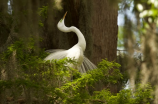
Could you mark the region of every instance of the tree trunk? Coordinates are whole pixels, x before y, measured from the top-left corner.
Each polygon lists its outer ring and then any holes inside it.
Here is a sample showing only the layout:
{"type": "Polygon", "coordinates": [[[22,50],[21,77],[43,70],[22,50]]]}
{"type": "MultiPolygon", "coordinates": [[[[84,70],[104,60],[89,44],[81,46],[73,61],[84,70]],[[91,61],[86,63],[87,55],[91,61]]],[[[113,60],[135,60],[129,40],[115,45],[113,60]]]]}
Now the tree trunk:
{"type": "MultiPolygon", "coordinates": [[[[96,64],[101,61],[101,60],[106,58],[110,61],[112,61],[116,60],[117,46],[117,38],[118,30],[117,21],[118,9],[116,5],[115,7],[111,5],[109,0],[93,0],[93,7],[92,12],[93,10],[92,19],[92,33],[93,39],[92,37],[93,45],[93,52],[92,59],[95,64],[96,64]]],[[[110,88],[111,92],[116,93],[120,90],[119,85],[110,85],[110,88]]]]}
{"type": "Polygon", "coordinates": [[[101,59],[105,59],[106,58],[110,61],[112,61],[116,59],[117,45],[117,36],[118,32],[117,19],[118,12],[117,7],[115,8],[109,4],[108,0],[94,0],[93,4],[94,2],[95,4],[93,6],[92,26],[93,45],[93,52],[92,59],[94,63],[97,63],[101,61],[101,59]]]}

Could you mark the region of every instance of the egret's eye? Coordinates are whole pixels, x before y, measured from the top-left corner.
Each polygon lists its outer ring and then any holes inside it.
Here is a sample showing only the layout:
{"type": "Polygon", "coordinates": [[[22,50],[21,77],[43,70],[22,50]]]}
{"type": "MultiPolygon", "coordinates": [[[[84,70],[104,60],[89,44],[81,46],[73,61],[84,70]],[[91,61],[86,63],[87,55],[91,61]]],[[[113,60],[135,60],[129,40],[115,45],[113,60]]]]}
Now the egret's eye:
{"type": "Polygon", "coordinates": [[[60,21],[61,23],[63,19],[61,19],[60,21]]]}

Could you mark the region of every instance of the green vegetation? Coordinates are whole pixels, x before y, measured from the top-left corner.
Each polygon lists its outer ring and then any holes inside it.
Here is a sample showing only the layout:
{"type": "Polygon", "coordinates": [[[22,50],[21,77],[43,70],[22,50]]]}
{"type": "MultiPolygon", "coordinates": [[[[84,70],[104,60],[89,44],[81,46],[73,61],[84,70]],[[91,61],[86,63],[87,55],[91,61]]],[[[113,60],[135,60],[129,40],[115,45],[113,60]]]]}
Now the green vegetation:
{"type": "Polygon", "coordinates": [[[2,54],[0,60],[1,66],[0,68],[2,73],[1,74],[2,79],[0,81],[0,92],[1,100],[6,103],[7,102],[20,102],[21,99],[23,102],[35,104],[37,103],[46,104],[93,104],[146,104],[152,101],[152,97],[151,95],[152,89],[150,85],[146,85],[146,87],[140,87],[135,91],[131,91],[130,89],[126,89],[122,88],[120,92],[116,94],[112,94],[108,88],[109,85],[114,84],[120,83],[120,80],[123,80],[123,77],[119,70],[120,65],[115,62],[110,62],[105,59],[98,64],[98,68],[83,74],[79,73],[78,70],[67,67],[67,63],[76,64],[75,60],[69,59],[64,59],[57,61],[58,60],[47,61],[43,61],[43,58],[48,54],[43,51],[44,50],[36,48],[34,43],[33,38],[30,38],[28,43],[26,44],[21,40],[16,42],[8,47],[7,51],[2,54]],[[100,91],[96,89],[97,87],[104,88],[100,91]],[[37,53],[36,49],[38,49],[38,53],[37,53]]]}
{"type": "MultiPolygon", "coordinates": [[[[98,68],[83,74],[82,74],[75,69],[68,67],[68,64],[77,64],[75,60],[66,58],[61,60],[44,61],[43,59],[48,55],[41,47],[44,47],[48,49],[51,47],[55,48],[62,47],[67,48],[77,41],[70,35],[70,39],[65,35],[57,31],[56,25],[58,21],[63,15],[64,10],[68,10],[71,15],[66,18],[69,22],[68,26],[75,25],[79,27],[84,34],[87,40],[87,42],[90,47],[87,52],[89,56],[92,52],[93,43],[92,41],[93,25],[96,25],[96,30],[104,30],[104,28],[112,29],[117,32],[117,28],[113,28],[114,24],[110,24],[111,17],[108,13],[111,13],[112,6],[108,6],[103,10],[100,8],[94,11],[103,11],[100,13],[107,13],[106,16],[97,15],[93,14],[93,8],[97,4],[95,1],[75,0],[72,4],[67,0],[65,0],[54,3],[54,0],[42,0],[38,1],[25,0],[1,0],[0,7],[0,104],[19,104],[23,103],[30,104],[157,104],[158,100],[158,88],[157,77],[158,59],[157,54],[158,38],[157,40],[158,32],[158,0],[122,0],[120,7],[124,12],[124,26],[119,26],[118,40],[112,37],[110,41],[111,34],[106,38],[109,42],[113,40],[118,42],[118,47],[124,49],[120,51],[117,61],[119,64],[115,62],[110,62],[106,59],[104,59],[98,64],[98,68]],[[91,20],[94,15],[96,18],[103,19],[106,27],[95,23],[91,20]],[[132,13],[134,16],[134,22],[126,12],[126,10],[132,8],[132,13]],[[132,81],[130,83],[132,88],[126,88],[125,84],[129,81],[132,81]],[[138,51],[140,57],[133,57],[134,51],[138,51]],[[139,43],[140,47],[135,47],[135,43],[139,43]],[[8,1],[10,2],[10,10],[8,10],[8,1]],[[65,41],[70,43],[63,44],[65,41]],[[44,42],[40,42],[41,39],[40,36],[44,42]],[[116,88],[118,92],[114,92],[116,88]],[[75,41],[73,43],[69,40],[75,41]],[[119,87],[117,88],[112,87],[119,87]]],[[[104,50],[97,58],[105,54],[107,50],[104,50]]],[[[101,33],[98,33],[96,37],[100,41],[104,41],[99,39],[101,33]]],[[[109,52],[110,57],[111,56],[115,55],[109,52]]],[[[112,47],[110,43],[106,46],[112,47]]],[[[99,52],[102,48],[98,48],[99,52]]],[[[113,15],[117,16],[117,14],[113,14],[113,15]]],[[[95,44],[99,41],[95,41],[95,44]]]]}

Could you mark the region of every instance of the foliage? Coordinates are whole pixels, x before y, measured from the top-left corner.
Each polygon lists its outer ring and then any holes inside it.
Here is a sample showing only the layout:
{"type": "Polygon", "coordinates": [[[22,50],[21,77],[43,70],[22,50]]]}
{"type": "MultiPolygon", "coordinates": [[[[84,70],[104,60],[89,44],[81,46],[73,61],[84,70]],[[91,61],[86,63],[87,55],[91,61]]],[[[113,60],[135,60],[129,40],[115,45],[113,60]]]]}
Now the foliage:
{"type": "Polygon", "coordinates": [[[108,86],[112,84],[117,84],[123,77],[119,70],[120,65],[115,62],[110,62],[105,59],[98,64],[98,68],[83,74],[79,73],[79,71],[75,69],[70,68],[66,65],[69,63],[73,64],[77,64],[74,60],[65,58],[61,60],[43,61],[43,58],[48,54],[44,52],[44,50],[38,49],[38,54],[36,51],[37,47],[35,47],[34,39],[30,38],[28,43],[24,44],[23,40],[18,41],[11,45],[5,53],[1,54],[1,58],[0,62],[2,66],[0,67],[1,71],[5,70],[4,73],[1,73],[0,88],[0,96],[2,96],[1,100],[4,101],[1,103],[11,102],[7,96],[11,97],[18,102],[20,97],[24,97],[24,102],[35,103],[45,103],[50,104],[59,103],[68,104],[72,103],[79,104],[83,103],[88,104],[102,104],[104,103],[111,104],[115,103],[120,104],[139,104],[140,102],[147,103],[151,100],[151,94],[152,88],[148,84],[146,88],[137,87],[139,88],[134,92],[130,90],[122,89],[118,94],[114,95],[108,90],[108,86]],[[104,89],[100,91],[96,91],[95,87],[99,87],[95,85],[102,86],[104,89]],[[17,65],[9,64],[10,60],[14,60],[15,61],[10,61],[17,65]],[[11,72],[6,68],[10,68],[11,72]],[[16,73],[12,74],[9,73],[16,73]]]}
{"type": "MultiPolygon", "coordinates": [[[[50,90],[51,90],[62,85],[62,83],[66,83],[67,79],[65,78],[70,76],[69,74],[68,67],[64,65],[66,65],[66,63],[70,63],[74,62],[75,65],[75,63],[73,60],[69,59],[65,59],[57,61],[58,60],[52,60],[51,64],[49,61],[45,62],[43,60],[44,57],[46,57],[47,53],[46,54],[42,48],[42,50],[35,47],[35,43],[33,38],[30,38],[28,43],[26,45],[23,40],[17,41],[13,44],[9,46],[7,51],[0,55],[1,56],[0,63],[1,64],[0,69],[1,73],[0,88],[0,95],[1,95],[5,94],[8,90],[11,92],[7,93],[7,96],[11,96],[15,98],[20,96],[20,95],[24,96],[26,94],[22,95],[23,92],[32,91],[28,94],[33,94],[34,96],[28,95],[31,97],[41,98],[46,97],[46,94],[50,94],[50,90]],[[39,51],[37,53],[36,49],[37,50],[39,51]]],[[[3,99],[8,100],[5,98],[0,98],[3,99]]]]}
{"type": "MultiPolygon", "coordinates": [[[[130,84],[134,86],[135,86],[136,84],[137,88],[136,90],[140,89],[142,87],[138,87],[137,84],[139,83],[143,83],[143,85],[149,82],[150,82],[152,86],[157,86],[157,74],[154,73],[157,73],[157,63],[157,35],[158,31],[157,30],[158,24],[157,19],[158,21],[158,10],[157,12],[158,6],[158,1],[156,0],[132,0],[131,10],[133,10],[132,13],[134,18],[131,18],[131,15],[127,16],[125,16],[125,25],[124,29],[126,29],[129,31],[124,32],[123,36],[124,35],[129,37],[123,39],[127,39],[123,42],[127,42],[126,47],[127,53],[130,53],[127,60],[126,60],[128,64],[125,70],[128,70],[130,78],[129,76],[129,78],[131,82],[130,84]],[[140,53],[139,56],[139,60],[136,60],[130,55],[134,53],[132,52],[136,53],[136,52],[140,53]],[[136,42],[139,37],[140,39],[140,43],[139,41],[140,47],[131,46],[136,42]],[[152,80],[151,78],[152,76],[152,80]]],[[[155,101],[150,102],[151,103],[157,104],[157,99],[156,99],[158,95],[157,90],[158,87],[155,87],[154,91],[151,93],[155,96],[155,100],[154,98],[151,99],[155,101]]],[[[138,92],[144,96],[139,95],[139,97],[144,98],[145,98],[146,94],[139,90],[138,92]]],[[[142,100],[143,103],[149,103],[149,102],[145,102],[145,100],[142,100]]],[[[139,100],[136,102],[138,103],[140,99],[138,98],[139,100]]],[[[126,65],[126,63],[122,63],[125,65],[126,65]]],[[[127,0],[125,1],[129,1],[131,0],[127,0]]],[[[125,13],[128,14],[130,13],[125,13]]]]}
{"type": "MultiPolygon", "coordinates": [[[[71,103],[78,104],[82,103],[89,104],[112,104],[116,103],[121,104],[147,104],[152,103],[153,98],[151,94],[152,92],[152,87],[148,84],[143,87],[140,85],[137,86],[135,91],[128,89],[122,89],[119,93],[115,94],[111,93],[108,89],[110,85],[115,85],[122,82],[119,80],[125,80],[125,76],[122,76],[119,69],[120,65],[114,62],[110,62],[106,59],[101,61],[97,68],[87,73],[82,74],[77,71],[79,70],[73,69],[68,67],[67,64],[76,64],[75,60],[69,59],[55,60],[44,62],[43,59],[48,54],[44,52],[44,49],[39,49],[34,41],[34,38],[31,37],[28,42],[22,39],[16,42],[8,47],[7,51],[0,55],[0,104],[13,103],[21,103],[18,101],[22,100],[27,103],[32,104],[37,103],[46,104],[63,103],[67,104],[71,103]],[[103,88],[102,90],[98,90],[97,87],[103,88]],[[12,99],[8,98],[11,97],[12,99]]],[[[1,34],[4,34],[3,40],[5,40],[0,43],[4,44],[9,35],[19,32],[19,36],[24,34],[24,36],[29,34],[25,28],[28,27],[34,30],[32,25],[35,24],[37,19],[39,25],[47,36],[49,22],[49,15],[50,11],[48,6],[41,6],[38,13],[40,19],[38,19],[35,12],[30,10],[34,10],[39,7],[35,4],[32,5],[33,2],[27,1],[29,2],[23,1],[24,5],[20,2],[17,1],[16,5],[13,5],[13,15],[6,12],[4,13],[0,12],[0,20],[1,34]],[[18,31],[16,30],[22,30],[23,34],[18,31]],[[21,13],[15,13],[20,11],[20,9],[21,13]],[[17,6],[20,4],[22,6],[17,6]],[[30,13],[32,12],[32,16],[30,13]]],[[[146,3],[148,4],[149,8],[139,9],[138,11],[140,15],[142,21],[142,28],[140,32],[146,33],[147,28],[149,27],[151,23],[157,22],[157,14],[158,16],[157,7],[157,0],[147,0],[147,2],[142,0],[135,0],[134,6],[140,7],[143,6],[145,7],[146,3]]],[[[129,8],[133,2],[133,0],[123,0],[125,5],[120,5],[121,8],[129,8]]],[[[122,40],[118,42],[119,47],[123,47],[123,37],[121,32],[120,33],[119,40],[122,40]]],[[[120,31],[124,31],[121,26],[120,31]]],[[[56,18],[59,16],[55,16],[55,20],[56,18]]],[[[30,33],[34,35],[34,33],[30,33]]]]}
{"type": "Polygon", "coordinates": [[[143,88],[139,86],[139,87],[134,93],[129,89],[125,89],[120,91],[117,95],[112,95],[108,90],[104,90],[97,92],[99,91],[94,92],[95,97],[94,95],[93,98],[93,99],[98,100],[100,100],[100,102],[104,102],[104,103],[106,102],[108,104],[150,104],[152,102],[152,98],[153,98],[151,95],[152,89],[150,85],[145,85],[147,86],[143,86],[145,87],[143,88]]]}
{"type": "Polygon", "coordinates": [[[122,74],[120,73],[118,69],[114,69],[117,68],[120,66],[120,65],[114,62],[109,62],[106,60],[101,60],[103,61],[99,63],[98,68],[91,71],[86,74],[80,75],[82,76],[70,82],[63,85],[62,87],[58,88],[55,89],[58,96],[59,94],[61,99],[63,100],[60,102],[67,103],[86,103],[90,101],[91,101],[91,96],[89,91],[87,90],[90,90],[89,87],[93,87],[95,83],[101,81],[105,83],[106,83],[105,86],[111,83],[117,83],[118,79],[122,78],[122,74]],[[112,68],[113,70],[113,71],[111,70],[112,68]]]}
{"type": "Polygon", "coordinates": [[[48,6],[43,6],[40,8],[39,9],[38,15],[42,18],[41,19],[39,22],[39,26],[44,27],[44,23],[48,17],[48,6]]]}

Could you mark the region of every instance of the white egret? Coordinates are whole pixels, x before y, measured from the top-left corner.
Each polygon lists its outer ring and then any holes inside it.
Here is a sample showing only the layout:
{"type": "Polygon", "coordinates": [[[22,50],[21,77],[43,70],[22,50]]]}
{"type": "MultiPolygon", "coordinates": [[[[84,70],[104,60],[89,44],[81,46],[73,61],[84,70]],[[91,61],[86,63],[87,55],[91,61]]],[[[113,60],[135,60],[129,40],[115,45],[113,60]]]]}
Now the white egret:
{"type": "Polygon", "coordinates": [[[73,26],[69,27],[66,27],[64,23],[65,15],[66,17],[67,12],[66,12],[63,18],[58,22],[57,26],[60,31],[65,32],[75,32],[77,35],[78,39],[78,43],[71,48],[67,50],[61,49],[50,50],[46,51],[51,53],[51,54],[47,56],[44,60],[60,59],[67,57],[72,59],[74,58],[77,62],[77,66],[73,66],[71,65],[69,66],[77,69],[82,73],[86,73],[89,70],[95,69],[97,68],[89,59],[84,56],[84,52],[86,48],[86,43],[85,39],[83,35],[79,29],[73,26]]]}

